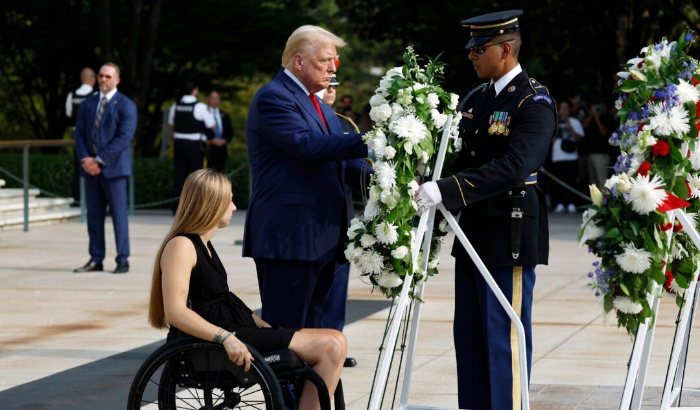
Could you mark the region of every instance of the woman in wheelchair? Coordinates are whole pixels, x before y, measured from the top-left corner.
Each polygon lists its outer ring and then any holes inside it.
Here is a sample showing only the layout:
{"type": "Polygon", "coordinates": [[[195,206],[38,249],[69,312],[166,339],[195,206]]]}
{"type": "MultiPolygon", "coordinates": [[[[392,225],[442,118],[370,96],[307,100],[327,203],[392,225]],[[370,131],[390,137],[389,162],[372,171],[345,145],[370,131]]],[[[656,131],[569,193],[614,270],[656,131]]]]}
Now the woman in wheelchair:
{"type": "MultiPolygon", "coordinates": [[[[229,359],[248,370],[253,359],[244,342],[262,353],[272,350],[288,348],[295,353],[321,376],[332,395],[338,383],[346,356],[347,344],[343,334],[333,329],[285,329],[273,327],[261,320],[235,295],[229,291],[226,272],[210,240],[219,229],[227,226],[236,208],[232,201],[231,185],[226,175],[209,169],[194,171],[186,180],[174,221],[156,256],[150,298],[149,321],[156,329],[170,328],[168,340],[182,332],[201,339],[222,343],[229,359]]],[[[299,409],[320,409],[319,399],[314,385],[306,381],[299,405],[299,409]]]]}

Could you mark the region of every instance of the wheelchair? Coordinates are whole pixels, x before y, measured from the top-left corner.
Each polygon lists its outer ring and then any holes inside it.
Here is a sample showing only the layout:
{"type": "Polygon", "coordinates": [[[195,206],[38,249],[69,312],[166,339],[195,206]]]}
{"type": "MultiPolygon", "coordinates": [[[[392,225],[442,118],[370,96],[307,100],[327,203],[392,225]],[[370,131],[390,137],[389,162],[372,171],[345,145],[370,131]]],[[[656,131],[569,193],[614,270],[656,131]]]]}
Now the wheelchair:
{"type": "MultiPolygon", "coordinates": [[[[254,359],[248,371],[230,361],[222,345],[187,336],[169,341],[150,355],[138,370],[130,389],[127,405],[127,410],[146,409],[172,410],[181,409],[199,409],[203,410],[228,409],[281,410],[285,408],[282,389],[292,388],[295,393],[295,410],[298,406],[303,386],[307,380],[316,386],[321,404],[321,410],[332,410],[327,387],[322,378],[289,349],[281,349],[261,354],[251,347],[247,346],[254,359]]],[[[345,410],[342,386],[340,380],[333,397],[336,410],[345,410]]]]}

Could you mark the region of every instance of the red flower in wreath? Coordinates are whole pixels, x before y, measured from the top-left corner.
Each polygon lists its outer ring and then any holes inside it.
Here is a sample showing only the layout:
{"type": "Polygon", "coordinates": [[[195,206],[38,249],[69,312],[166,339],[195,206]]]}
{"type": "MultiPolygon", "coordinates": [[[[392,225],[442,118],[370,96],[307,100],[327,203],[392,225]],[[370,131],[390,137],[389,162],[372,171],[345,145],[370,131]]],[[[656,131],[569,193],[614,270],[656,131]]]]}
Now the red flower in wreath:
{"type": "Polygon", "coordinates": [[[658,141],[651,147],[651,151],[654,157],[661,156],[667,156],[670,150],[669,144],[666,141],[660,140],[659,141],[658,141]]]}
{"type": "Polygon", "coordinates": [[[674,276],[671,270],[667,270],[665,273],[666,279],[664,286],[667,292],[672,293],[671,286],[674,276]]]}
{"type": "Polygon", "coordinates": [[[650,170],[651,166],[650,162],[644,161],[639,167],[637,172],[639,175],[646,176],[650,170]]]}

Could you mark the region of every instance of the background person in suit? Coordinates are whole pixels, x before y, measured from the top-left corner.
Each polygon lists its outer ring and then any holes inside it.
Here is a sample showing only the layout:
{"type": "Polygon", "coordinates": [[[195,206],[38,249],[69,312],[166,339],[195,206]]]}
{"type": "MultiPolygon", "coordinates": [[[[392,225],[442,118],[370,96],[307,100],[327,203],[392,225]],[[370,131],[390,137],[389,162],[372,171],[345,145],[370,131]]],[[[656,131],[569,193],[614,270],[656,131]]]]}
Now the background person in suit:
{"type": "Polygon", "coordinates": [[[88,97],[80,106],[75,131],[75,147],[81,162],[81,174],[85,179],[85,187],[90,259],[87,264],[73,271],[78,272],[102,271],[105,254],[105,236],[104,227],[108,205],[113,222],[117,247],[116,267],[113,273],[126,273],[129,269],[128,259],[130,252],[129,245],[127,207],[127,176],[132,174],[132,157],[129,148],[136,130],[137,120],[137,106],[116,88],[120,81],[120,71],[118,65],[111,63],[106,63],[100,68],[98,78],[100,92],[88,97]]]}
{"type": "MultiPolygon", "coordinates": [[[[71,131],[75,129],[79,108],[80,104],[90,95],[94,93],[94,87],[96,79],[95,72],[91,67],[86,67],[81,70],[80,74],[81,86],[77,89],[67,95],[65,105],[65,112],[70,121],[71,131]]],[[[74,173],[71,186],[74,202],[72,206],[80,206],[80,187],[79,180],[81,167],[79,158],[76,150],[74,150],[74,173]]]]}
{"type": "Polygon", "coordinates": [[[367,157],[367,148],[360,133],[344,134],[334,111],[314,94],[328,87],[336,68],[337,48],[346,44],[342,39],[319,27],[307,25],[298,28],[288,39],[282,58],[283,68],[273,80],[259,89],[251,103],[246,126],[246,136],[252,180],[252,194],[245,221],[243,256],[255,258],[262,304],[262,319],[274,326],[320,328],[322,323],[323,310],[333,282],[336,262],[342,260],[347,228],[347,213],[344,181],[359,181],[364,160],[346,161],[350,159],[367,157]]]}
{"type": "MultiPolygon", "coordinates": [[[[462,21],[461,25],[470,27],[471,38],[466,47],[478,77],[488,80],[461,105],[460,135],[464,142],[459,170],[452,176],[423,184],[416,193],[419,213],[442,201],[447,210],[461,210],[460,226],[523,324],[525,330],[527,365],[529,374],[532,352],[531,313],[536,264],[548,263],[549,244],[546,203],[543,193],[536,185],[538,169],[545,160],[556,126],[556,111],[554,103],[546,88],[528,76],[517,60],[521,45],[518,16],[522,15],[521,9],[487,14],[462,21]]],[[[457,363],[459,409],[520,409],[522,386],[520,375],[518,338],[515,327],[459,241],[455,241],[452,254],[456,258],[454,338],[457,363]]]]}
{"type": "Polygon", "coordinates": [[[225,172],[226,168],[227,154],[227,145],[231,140],[233,136],[233,131],[229,115],[219,109],[220,100],[220,96],[218,92],[214,90],[209,93],[208,100],[209,110],[212,114],[215,121],[215,129],[207,147],[207,166],[220,172],[225,172]]]}

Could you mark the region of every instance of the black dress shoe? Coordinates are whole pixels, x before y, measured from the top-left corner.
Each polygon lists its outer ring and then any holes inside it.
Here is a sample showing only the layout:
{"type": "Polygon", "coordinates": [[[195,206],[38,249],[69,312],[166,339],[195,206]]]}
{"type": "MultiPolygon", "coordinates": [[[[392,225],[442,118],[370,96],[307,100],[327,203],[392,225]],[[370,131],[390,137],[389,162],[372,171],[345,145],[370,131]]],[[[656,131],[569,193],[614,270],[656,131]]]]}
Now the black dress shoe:
{"type": "Polygon", "coordinates": [[[103,271],[103,267],[102,263],[95,262],[90,260],[87,264],[81,267],[74,269],[74,272],[77,273],[91,272],[98,271],[103,271]]]}
{"type": "Polygon", "coordinates": [[[348,357],[347,357],[344,362],[344,366],[342,367],[355,367],[357,364],[356,360],[354,358],[348,357]]]}
{"type": "Polygon", "coordinates": [[[129,270],[129,264],[126,262],[119,262],[118,261],[117,266],[113,272],[112,273],[116,274],[127,273],[129,270]]]}

